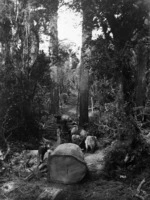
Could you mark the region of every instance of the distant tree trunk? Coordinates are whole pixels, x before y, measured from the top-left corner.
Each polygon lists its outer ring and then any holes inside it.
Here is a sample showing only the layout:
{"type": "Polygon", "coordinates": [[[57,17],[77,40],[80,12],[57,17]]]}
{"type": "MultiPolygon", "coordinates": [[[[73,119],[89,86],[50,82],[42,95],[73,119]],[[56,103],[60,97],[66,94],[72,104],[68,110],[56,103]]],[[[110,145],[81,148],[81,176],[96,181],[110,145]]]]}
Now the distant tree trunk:
{"type": "Polygon", "coordinates": [[[146,91],[146,76],[145,72],[146,72],[147,59],[147,55],[146,48],[142,42],[141,44],[139,44],[138,48],[137,67],[137,79],[136,96],[136,106],[143,106],[145,105],[146,91]]]}
{"type": "Polygon", "coordinates": [[[77,119],[79,116],[79,103],[80,99],[79,88],[79,83],[78,81],[77,90],[78,92],[77,101],[76,114],[77,119]]]}
{"type": "Polygon", "coordinates": [[[80,92],[80,112],[79,125],[82,126],[87,123],[88,123],[88,107],[89,89],[89,74],[87,60],[89,59],[90,55],[90,43],[92,36],[92,19],[89,5],[86,1],[82,1],[83,20],[82,29],[82,45],[81,56],[80,75],[80,86],[79,84],[80,92]]]}
{"type": "Polygon", "coordinates": [[[123,88],[122,90],[123,86],[121,80],[120,81],[118,87],[118,91],[116,97],[116,107],[117,111],[121,110],[123,107],[123,102],[124,104],[123,97],[123,88]]]}
{"type": "Polygon", "coordinates": [[[133,77],[132,78],[133,72],[129,61],[123,61],[122,64],[122,84],[123,96],[124,110],[127,115],[130,115],[132,113],[133,103],[133,95],[135,90],[134,86],[133,77]]]}
{"type": "Polygon", "coordinates": [[[51,13],[50,20],[50,44],[49,49],[50,47],[50,53],[51,63],[56,66],[57,66],[56,82],[54,84],[53,82],[52,91],[53,89],[52,94],[53,96],[51,100],[52,104],[51,106],[52,108],[51,112],[54,114],[58,113],[59,111],[59,92],[58,75],[58,65],[57,61],[58,57],[58,26],[57,28],[58,15],[57,10],[58,12],[58,0],[53,0],[52,3],[53,12],[51,13]]]}
{"type": "Polygon", "coordinates": [[[131,51],[129,47],[125,45],[124,47],[117,47],[116,49],[119,53],[120,51],[120,56],[118,56],[118,63],[117,63],[121,70],[119,74],[120,78],[119,76],[118,94],[116,99],[118,99],[118,109],[123,109],[127,115],[128,115],[132,114],[133,102],[135,89],[134,76],[134,72],[133,67],[131,63],[131,51]]]}
{"type": "Polygon", "coordinates": [[[91,98],[91,110],[92,114],[94,111],[94,101],[92,96],[91,98]]]}

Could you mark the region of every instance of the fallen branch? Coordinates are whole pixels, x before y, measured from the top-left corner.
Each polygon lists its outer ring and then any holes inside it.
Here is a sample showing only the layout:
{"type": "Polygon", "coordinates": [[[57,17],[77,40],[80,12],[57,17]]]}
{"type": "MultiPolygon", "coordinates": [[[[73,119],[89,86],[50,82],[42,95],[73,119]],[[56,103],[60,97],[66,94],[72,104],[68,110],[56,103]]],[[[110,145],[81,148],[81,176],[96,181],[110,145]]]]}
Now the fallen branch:
{"type": "Polygon", "coordinates": [[[35,174],[31,173],[33,174],[29,174],[25,179],[24,177],[24,181],[29,181],[35,177],[35,174]]]}
{"type": "Polygon", "coordinates": [[[29,169],[31,173],[25,178],[24,179],[25,181],[29,181],[35,177],[35,178],[39,178],[39,176],[41,173],[45,173],[47,170],[47,164],[45,163],[41,163],[41,164],[37,166],[36,170],[32,171],[33,170],[29,169]]]}
{"type": "Polygon", "coordinates": [[[32,172],[25,178],[24,179],[25,181],[29,181],[35,177],[37,178],[37,173],[33,171],[29,170],[32,172]]]}
{"type": "Polygon", "coordinates": [[[144,199],[146,198],[138,194],[135,194],[135,198],[136,197],[142,200],[146,200],[144,199]]]}
{"type": "Polygon", "coordinates": [[[141,188],[142,186],[145,182],[145,177],[140,183],[138,187],[137,188],[137,193],[139,194],[141,192],[141,188]]]}
{"type": "Polygon", "coordinates": [[[48,166],[47,165],[46,163],[41,163],[38,167],[38,168],[40,171],[48,166]]]}
{"type": "Polygon", "coordinates": [[[146,198],[150,195],[148,194],[147,193],[147,192],[141,189],[143,184],[146,182],[145,178],[140,182],[139,186],[138,186],[136,191],[138,192],[135,194],[136,197],[142,200],[146,200],[146,198]]]}

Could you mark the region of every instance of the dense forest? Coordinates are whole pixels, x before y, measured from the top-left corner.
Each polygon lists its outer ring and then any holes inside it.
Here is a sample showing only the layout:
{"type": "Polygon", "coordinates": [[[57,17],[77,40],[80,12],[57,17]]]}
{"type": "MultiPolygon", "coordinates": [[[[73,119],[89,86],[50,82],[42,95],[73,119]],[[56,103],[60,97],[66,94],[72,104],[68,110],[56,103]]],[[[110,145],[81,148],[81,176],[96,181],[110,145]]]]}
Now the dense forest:
{"type": "Polygon", "coordinates": [[[45,199],[83,199],[96,200],[101,199],[105,200],[121,199],[125,200],[134,199],[150,200],[150,191],[149,187],[150,179],[150,63],[150,0],[43,0],[0,0],[0,7],[0,139],[0,199],[36,199],[40,200],[45,199]],[[66,44],[59,40],[58,33],[58,23],[59,11],[62,7],[80,15],[82,20],[82,42],[81,47],[74,48],[72,43],[66,44]],[[80,182],[75,186],[58,186],[46,185],[55,182],[71,183],[78,182],[80,178],[80,182]],[[49,192],[57,188],[61,189],[51,196],[43,187],[49,187],[49,192]],[[46,42],[48,47],[45,51],[39,47],[46,42]],[[79,173],[73,176],[71,170],[79,173]],[[31,189],[28,195],[25,191],[31,189]],[[98,34],[94,37],[95,30],[98,34]],[[66,173],[66,168],[71,171],[66,173]],[[49,178],[46,182],[44,177],[49,178]],[[79,184],[82,189],[77,188],[79,184]],[[22,189],[26,186],[26,190],[22,189]]]}

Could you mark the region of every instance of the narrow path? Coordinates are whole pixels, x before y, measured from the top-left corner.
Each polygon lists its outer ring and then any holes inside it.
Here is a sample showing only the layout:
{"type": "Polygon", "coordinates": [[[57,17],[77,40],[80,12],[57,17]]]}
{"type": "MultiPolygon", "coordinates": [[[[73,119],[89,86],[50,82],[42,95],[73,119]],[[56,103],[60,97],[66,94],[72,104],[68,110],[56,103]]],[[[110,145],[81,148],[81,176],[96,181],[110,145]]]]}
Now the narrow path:
{"type": "Polygon", "coordinates": [[[77,96],[70,96],[66,105],[65,103],[62,108],[62,113],[65,114],[66,114],[72,117],[76,117],[77,115],[77,96]]]}
{"type": "MultiPolygon", "coordinates": [[[[85,161],[87,165],[88,169],[92,176],[93,176],[93,174],[97,175],[101,173],[103,169],[104,165],[104,160],[103,162],[104,155],[104,151],[102,150],[98,150],[93,154],[89,153],[85,153],[85,161]]],[[[67,105],[64,105],[62,109],[63,113],[63,114],[67,114],[72,117],[72,116],[76,116],[77,114],[76,115],[77,109],[77,97],[74,96],[74,97],[71,96],[68,100],[68,101],[67,105]]]]}

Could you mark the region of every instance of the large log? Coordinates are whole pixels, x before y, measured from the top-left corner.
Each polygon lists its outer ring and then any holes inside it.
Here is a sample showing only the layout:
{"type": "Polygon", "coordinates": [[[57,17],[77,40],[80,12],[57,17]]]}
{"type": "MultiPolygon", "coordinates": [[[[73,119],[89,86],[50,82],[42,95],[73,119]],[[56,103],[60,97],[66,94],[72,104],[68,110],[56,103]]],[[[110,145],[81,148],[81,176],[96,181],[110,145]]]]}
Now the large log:
{"type": "Polygon", "coordinates": [[[88,172],[89,177],[92,178],[97,178],[102,174],[104,166],[104,160],[103,162],[104,155],[103,151],[99,150],[95,151],[97,152],[90,154],[92,153],[86,153],[85,155],[85,159],[84,157],[87,166],[88,172]]]}
{"type": "Polygon", "coordinates": [[[84,160],[84,156],[79,146],[75,144],[70,143],[66,143],[59,145],[54,151],[54,152],[48,156],[48,180],[53,182],[57,182],[61,183],[68,184],[76,183],[82,180],[86,174],[87,170],[87,168],[86,164],[84,160]]]}

